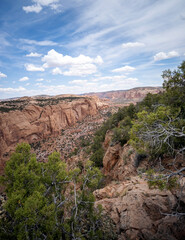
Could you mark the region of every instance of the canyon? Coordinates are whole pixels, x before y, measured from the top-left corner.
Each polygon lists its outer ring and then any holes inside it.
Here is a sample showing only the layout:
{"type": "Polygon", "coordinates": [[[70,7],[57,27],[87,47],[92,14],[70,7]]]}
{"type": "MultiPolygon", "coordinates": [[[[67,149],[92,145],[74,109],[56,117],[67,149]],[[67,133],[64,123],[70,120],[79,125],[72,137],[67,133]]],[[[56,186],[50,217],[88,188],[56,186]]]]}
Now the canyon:
{"type": "MultiPolygon", "coordinates": [[[[17,143],[24,142],[30,143],[35,154],[40,161],[46,161],[49,154],[55,151],[60,152],[61,158],[67,163],[69,168],[77,167],[84,164],[90,158],[90,146],[95,132],[109,116],[117,111],[119,107],[128,105],[130,102],[135,103],[143,99],[148,92],[157,93],[161,91],[161,88],[138,88],[127,91],[115,91],[104,93],[90,93],[85,96],[69,95],[61,95],[53,97],[49,96],[25,97],[13,100],[5,101],[0,101],[0,169],[2,174],[6,162],[14,150],[17,143]]],[[[146,176],[142,174],[143,170],[147,170],[148,164],[147,159],[141,162],[138,167],[137,158],[137,154],[133,147],[127,143],[122,146],[118,143],[112,143],[113,132],[110,129],[106,134],[103,144],[104,153],[102,172],[104,176],[104,185],[93,193],[96,200],[95,205],[101,205],[104,211],[113,221],[117,230],[118,240],[155,240],[159,239],[166,240],[168,239],[173,240],[184,239],[185,234],[184,227],[184,220],[180,220],[176,217],[169,214],[179,208],[184,213],[185,200],[185,191],[183,190],[180,197],[178,191],[161,190],[149,187],[146,176]]]]}
{"type": "MultiPolygon", "coordinates": [[[[96,122],[94,130],[89,132],[91,136],[102,122],[107,119],[107,114],[102,114],[101,110],[107,108],[106,112],[113,113],[120,107],[125,106],[132,102],[133,103],[140,101],[149,93],[157,93],[161,91],[161,88],[155,87],[146,87],[144,88],[138,88],[122,91],[114,91],[102,93],[90,93],[86,95],[72,95],[68,94],[55,96],[46,96],[24,97],[0,101],[0,171],[2,174],[5,162],[10,156],[11,152],[15,149],[16,144],[21,142],[36,143],[40,142],[44,140],[43,148],[37,151],[40,158],[40,151],[44,151],[48,153],[48,147],[46,150],[47,143],[46,139],[53,137],[55,138],[63,133],[63,138],[57,141],[61,143],[59,144],[64,150],[64,155],[70,151],[75,149],[75,145],[78,146],[77,142],[69,149],[67,146],[67,142],[65,136],[68,132],[64,132],[68,127],[72,127],[71,131],[77,133],[79,131],[78,126],[75,131],[73,131],[73,127],[76,128],[76,125],[88,116],[96,116],[93,121],[96,122]],[[96,121],[100,115],[101,120],[96,121]]],[[[51,150],[56,149],[55,145],[56,141],[52,139],[53,143],[49,145],[51,150]]],[[[75,140],[74,139],[73,134],[70,133],[71,141],[68,145],[75,140]]],[[[87,135],[89,134],[87,129],[87,135]]]]}
{"type": "Polygon", "coordinates": [[[4,166],[5,159],[10,156],[11,151],[13,151],[17,143],[24,142],[32,143],[37,142],[52,136],[55,137],[59,135],[66,127],[73,126],[78,122],[82,121],[85,117],[89,116],[93,116],[97,115],[98,111],[106,106],[107,104],[95,97],[64,96],[66,97],[41,98],[37,99],[25,97],[17,100],[11,101],[1,102],[0,125],[0,155],[1,161],[0,165],[2,170],[4,166]],[[15,108],[12,110],[13,106],[15,108]]]}

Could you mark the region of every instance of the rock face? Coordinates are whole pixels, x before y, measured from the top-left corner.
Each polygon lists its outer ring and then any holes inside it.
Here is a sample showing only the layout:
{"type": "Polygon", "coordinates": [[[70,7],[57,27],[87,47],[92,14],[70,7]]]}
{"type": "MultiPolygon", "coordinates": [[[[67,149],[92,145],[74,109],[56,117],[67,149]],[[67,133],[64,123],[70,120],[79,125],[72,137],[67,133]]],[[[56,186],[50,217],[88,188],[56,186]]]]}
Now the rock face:
{"type": "Polygon", "coordinates": [[[135,153],[133,149],[130,145],[126,144],[123,148],[119,143],[114,145],[112,145],[111,141],[111,137],[113,133],[110,131],[106,134],[105,138],[104,145],[105,154],[103,160],[103,172],[106,177],[110,180],[117,180],[122,181],[131,176],[129,175],[135,176],[137,173],[135,166],[135,153]]]}
{"type": "Polygon", "coordinates": [[[160,239],[167,240],[184,239],[185,236],[184,221],[178,221],[177,217],[167,216],[171,211],[176,208],[177,200],[175,196],[169,191],[161,191],[157,189],[149,189],[147,182],[143,180],[138,177],[134,177],[129,181],[125,181],[118,184],[112,183],[102,189],[94,191],[97,200],[95,205],[101,204],[105,212],[108,213],[115,223],[116,224],[120,240],[124,240],[128,239],[133,240],[155,240],[160,239]]]}
{"type": "MultiPolygon", "coordinates": [[[[168,190],[150,189],[147,182],[144,178],[137,176],[136,159],[136,154],[132,148],[126,143],[122,148],[118,143],[112,146],[111,139],[112,134],[110,130],[106,135],[104,145],[105,154],[103,160],[103,170],[109,181],[107,186],[94,192],[94,196],[96,197],[96,205],[102,205],[104,210],[111,218],[117,226],[118,236],[118,240],[156,240],[160,239],[165,240],[180,240],[185,239],[185,231],[184,226],[185,222],[184,218],[180,220],[174,216],[170,216],[169,213],[174,212],[178,209],[181,212],[185,212],[185,192],[180,192],[181,196],[178,196],[179,192],[178,190],[172,192],[168,190]]],[[[145,168],[148,162],[145,159],[138,167],[145,168]]]]}
{"type": "MultiPolygon", "coordinates": [[[[55,105],[48,105],[41,107],[37,105],[32,104],[28,104],[22,111],[18,110],[0,113],[0,156],[1,158],[8,152],[15,147],[18,142],[27,141],[25,142],[31,143],[35,141],[39,141],[49,136],[56,136],[61,133],[61,130],[68,126],[74,125],[78,121],[83,120],[86,116],[90,115],[94,115],[98,113],[98,109],[101,104],[100,104],[96,98],[80,98],[70,102],[62,101],[55,105]]],[[[1,161],[1,168],[3,164],[1,161]]]]}

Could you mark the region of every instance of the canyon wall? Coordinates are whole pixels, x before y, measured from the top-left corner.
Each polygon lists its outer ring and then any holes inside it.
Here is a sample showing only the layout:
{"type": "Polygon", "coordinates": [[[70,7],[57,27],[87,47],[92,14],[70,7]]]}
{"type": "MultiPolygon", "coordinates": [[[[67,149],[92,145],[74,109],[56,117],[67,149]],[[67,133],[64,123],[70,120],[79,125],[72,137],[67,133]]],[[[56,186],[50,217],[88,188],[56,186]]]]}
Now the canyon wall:
{"type": "Polygon", "coordinates": [[[10,151],[14,149],[17,143],[24,141],[30,143],[34,142],[39,141],[50,136],[56,136],[62,132],[60,131],[68,126],[74,125],[78,121],[83,120],[86,116],[90,115],[94,115],[98,113],[99,107],[102,107],[102,103],[98,101],[96,97],[91,98],[82,98],[78,98],[72,101],[61,101],[55,105],[46,105],[42,107],[31,102],[25,106],[23,110],[17,110],[6,112],[0,112],[0,153],[1,162],[0,164],[2,170],[3,166],[3,161],[2,159],[6,157],[10,151]]]}

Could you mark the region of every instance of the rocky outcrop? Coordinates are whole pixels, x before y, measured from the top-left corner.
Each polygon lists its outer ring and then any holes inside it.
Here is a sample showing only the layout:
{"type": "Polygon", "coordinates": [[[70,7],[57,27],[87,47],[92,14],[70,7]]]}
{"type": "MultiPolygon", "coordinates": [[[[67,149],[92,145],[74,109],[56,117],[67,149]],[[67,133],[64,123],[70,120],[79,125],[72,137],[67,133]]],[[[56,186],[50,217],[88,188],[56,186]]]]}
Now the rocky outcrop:
{"type": "Polygon", "coordinates": [[[131,174],[133,176],[137,174],[137,170],[135,166],[135,152],[131,146],[127,144],[122,147],[119,143],[112,146],[111,141],[110,141],[108,145],[108,139],[110,139],[111,133],[109,132],[106,136],[104,146],[105,150],[107,146],[107,148],[103,160],[103,172],[106,177],[110,180],[117,180],[121,181],[125,180],[130,177],[131,174]]]}
{"type": "MultiPolygon", "coordinates": [[[[111,141],[112,133],[110,130],[105,136],[105,140],[103,145],[105,152],[103,160],[103,172],[107,179],[107,186],[94,192],[94,196],[96,197],[96,206],[102,205],[105,213],[109,215],[116,225],[118,233],[118,240],[156,240],[160,239],[165,240],[180,240],[185,239],[185,228],[184,230],[185,219],[170,215],[170,213],[174,212],[177,210],[183,213],[185,212],[185,192],[175,190],[172,192],[168,190],[150,189],[146,180],[138,176],[137,172],[138,162],[137,164],[138,156],[129,144],[125,144],[122,148],[120,144],[115,144],[111,141]]],[[[139,168],[142,169],[146,169],[148,165],[147,158],[140,163],[139,168]]],[[[185,181],[184,179],[180,181],[183,186],[185,181]]]]}
{"type": "MultiPolygon", "coordinates": [[[[61,101],[55,105],[46,105],[42,107],[31,103],[26,105],[23,110],[18,110],[0,113],[0,158],[5,157],[6,153],[13,149],[17,143],[24,141],[30,143],[46,138],[49,136],[56,136],[62,132],[60,131],[68,126],[74,125],[78,121],[83,120],[86,116],[90,115],[94,115],[98,113],[98,110],[101,105],[99,100],[95,98],[88,98],[82,97],[71,101],[61,101]]],[[[3,164],[1,161],[1,169],[3,164]]]]}
{"type": "Polygon", "coordinates": [[[142,179],[138,177],[132,177],[131,181],[117,182],[113,182],[104,188],[95,191],[94,194],[97,200],[95,205],[101,204],[104,210],[112,219],[116,225],[119,236],[118,240],[124,240],[128,239],[133,240],[158,240],[156,239],[171,240],[184,239],[185,235],[185,231],[184,226],[185,220],[178,220],[178,218],[174,216],[169,216],[169,213],[176,209],[178,202],[176,196],[169,191],[165,190],[162,191],[158,189],[149,189],[147,182],[142,179]]]}

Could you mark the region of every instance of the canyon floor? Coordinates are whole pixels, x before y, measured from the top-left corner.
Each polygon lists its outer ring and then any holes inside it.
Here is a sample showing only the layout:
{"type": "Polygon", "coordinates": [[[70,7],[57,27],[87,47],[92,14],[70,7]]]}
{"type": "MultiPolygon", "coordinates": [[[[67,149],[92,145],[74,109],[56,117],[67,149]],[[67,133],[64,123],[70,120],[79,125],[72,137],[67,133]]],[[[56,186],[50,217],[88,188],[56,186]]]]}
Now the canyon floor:
{"type": "Polygon", "coordinates": [[[32,151],[36,154],[38,161],[45,161],[52,152],[55,151],[59,152],[61,155],[61,159],[69,163],[73,161],[78,158],[82,159],[83,157],[87,157],[89,148],[94,136],[94,133],[99,129],[103,122],[109,118],[111,114],[117,111],[118,107],[110,103],[110,105],[103,109],[99,109],[98,113],[95,115],[85,117],[82,121],[78,121],[75,125],[66,127],[67,128],[62,129],[60,134],[56,137],[49,137],[38,142],[31,143],[32,151]]]}

